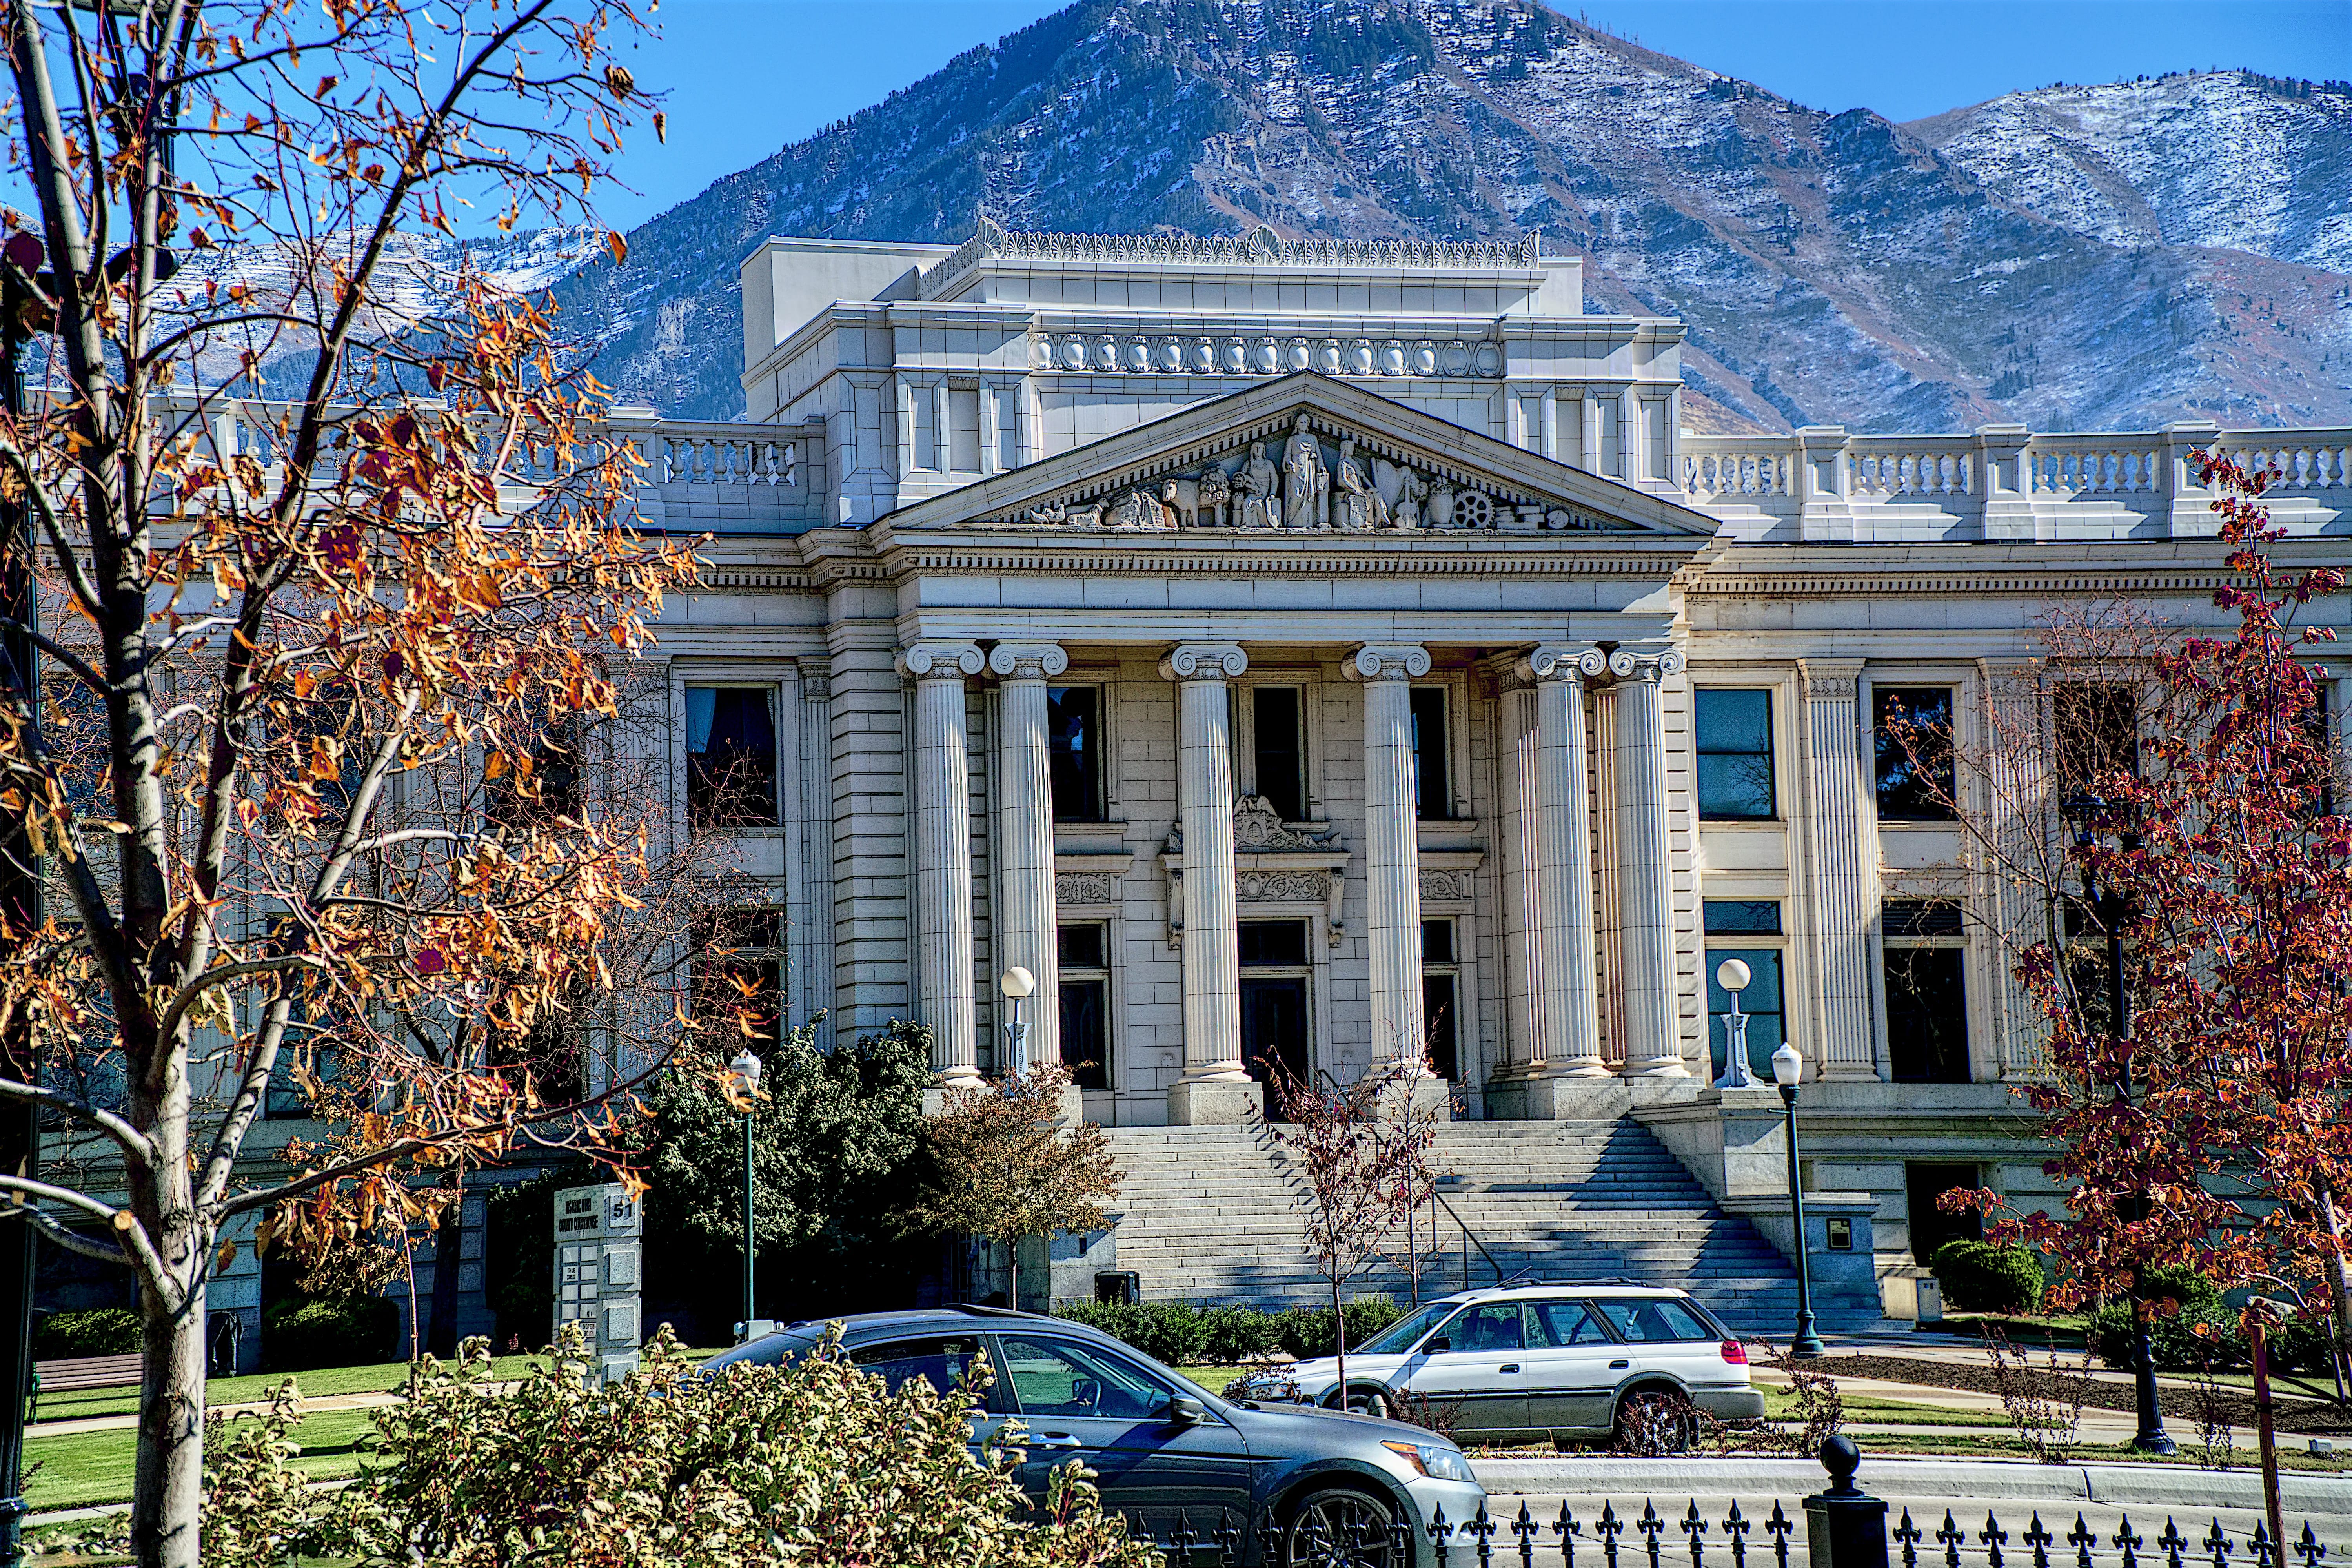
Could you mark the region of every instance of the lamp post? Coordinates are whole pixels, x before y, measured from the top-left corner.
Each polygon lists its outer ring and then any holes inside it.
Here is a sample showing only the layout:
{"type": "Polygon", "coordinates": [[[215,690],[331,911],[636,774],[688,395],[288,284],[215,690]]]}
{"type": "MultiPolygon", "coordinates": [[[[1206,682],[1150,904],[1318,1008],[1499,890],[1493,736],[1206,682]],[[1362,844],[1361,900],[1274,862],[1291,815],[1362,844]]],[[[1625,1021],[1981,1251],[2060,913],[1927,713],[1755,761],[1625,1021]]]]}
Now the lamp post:
{"type": "Polygon", "coordinates": [[[1756,1087],[1748,1064],[1746,1040],[1748,1018],[1740,1009],[1740,994],[1752,979],[1750,967],[1738,958],[1727,959],[1717,969],[1716,979],[1729,999],[1729,1010],[1726,1018],[1727,1038],[1727,1059],[1725,1070],[1713,1086],[1718,1089],[1743,1089],[1756,1087]]]}
{"type": "MultiPolygon", "coordinates": [[[[2069,797],[2062,809],[2076,825],[2074,838],[2082,877],[2084,903],[2105,931],[2110,1033],[2119,1064],[2128,1062],[2129,1005],[2124,970],[2121,922],[2126,912],[2125,900],[2112,886],[2099,888],[2087,853],[2098,844],[2092,824],[2107,811],[2104,800],[2079,790],[2069,797]]],[[[2178,1446],[2164,1428],[2139,1271],[2136,1268],[2131,1290],[2137,1430],[2130,1446],[2137,1450],[2167,1457],[2177,1453],[2178,1446]]],[[[2147,1216],[2148,1197],[2137,1192],[2117,1202],[2118,1217],[2136,1224],[2147,1216]]],[[[2130,1104],[2129,1068],[2121,1067],[2114,1088],[2117,1104],[2130,1104]]],[[[2137,835],[2126,830],[2119,837],[2123,850],[2137,847],[2137,835]]]]}
{"type": "Polygon", "coordinates": [[[755,1103],[763,1065],[760,1058],[748,1048],[729,1063],[729,1074],[744,1097],[743,1131],[743,1320],[738,1338],[749,1340],[754,1321],[755,1235],[755,1208],[753,1170],[753,1124],[755,1103]]]}
{"type": "Polygon", "coordinates": [[[1796,1105],[1802,1071],[1802,1057],[1792,1045],[1784,1043],[1771,1058],[1774,1077],[1785,1105],[1789,1187],[1794,1227],[1799,1300],[1795,1328],[1790,1352],[1791,1360],[1813,1359],[1822,1355],[1827,1348],[1816,1331],[1810,1296],[1809,1249],[1801,1184],[1796,1105]]]}
{"type": "Polygon", "coordinates": [[[1022,1002],[1034,991],[1035,978],[1025,967],[1015,965],[1004,971],[999,980],[1000,989],[1010,1004],[1010,1018],[1005,1027],[1008,1040],[1007,1072],[1008,1086],[1026,1075],[1028,1066],[1025,1045],[1027,1026],[1022,1016],[1022,1002]]]}

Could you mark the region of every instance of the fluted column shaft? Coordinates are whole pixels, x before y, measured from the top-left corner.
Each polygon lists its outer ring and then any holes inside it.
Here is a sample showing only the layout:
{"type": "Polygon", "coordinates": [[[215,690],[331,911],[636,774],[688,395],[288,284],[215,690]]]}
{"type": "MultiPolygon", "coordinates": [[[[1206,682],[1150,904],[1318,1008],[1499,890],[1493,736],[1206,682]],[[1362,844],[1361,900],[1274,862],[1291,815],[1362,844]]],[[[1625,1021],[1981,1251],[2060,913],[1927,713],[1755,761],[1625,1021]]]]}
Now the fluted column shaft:
{"type": "Polygon", "coordinates": [[[1681,668],[1682,657],[1672,649],[1643,655],[1621,647],[1611,656],[1609,667],[1617,679],[1612,689],[1616,710],[1617,826],[1620,863],[1620,933],[1623,962],[1626,1069],[1628,1075],[1682,1076],[1687,1071],[1681,1058],[1675,989],[1665,749],[1660,682],[1681,668]]]}
{"type": "MultiPolygon", "coordinates": [[[[1536,930],[1538,969],[1543,980],[1538,997],[1545,1072],[1549,1076],[1605,1076],[1600,1037],[1583,679],[1602,673],[1606,660],[1598,648],[1544,646],[1532,651],[1523,671],[1536,685],[1536,930]]],[[[1663,754],[1659,761],[1663,804],[1663,754]]]]}
{"type": "Polygon", "coordinates": [[[1876,1032],[1873,1018],[1870,926],[1876,863],[1874,824],[1864,810],[1869,774],[1864,757],[1858,685],[1864,664],[1858,660],[1803,660],[1798,667],[1805,714],[1802,731],[1811,854],[1808,858],[1812,947],[1822,1038],[1817,1072],[1862,1079],[1877,1076],[1876,1032]]]}
{"type": "Polygon", "coordinates": [[[1027,1057],[1032,1065],[1060,1062],[1054,828],[1048,741],[1048,680],[1067,669],[1067,657],[1056,644],[1000,644],[990,652],[988,668],[999,677],[997,852],[1000,894],[997,920],[1000,952],[1005,967],[1025,967],[1034,979],[1034,992],[1024,1010],[1027,1057]]]}
{"type": "Polygon", "coordinates": [[[1178,684],[1179,813],[1182,837],[1184,1080],[1188,1082],[1243,1082],[1248,1078],[1241,1058],[1234,805],[1229,702],[1230,682],[1248,667],[1245,653],[1234,644],[1181,645],[1161,661],[1161,675],[1178,684]]]}
{"type": "Polygon", "coordinates": [[[1539,1069],[1546,1058],[1538,952],[1537,781],[1538,745],[1535,692],[1528,684],[1507,685],[1498,697],[1499,746],[1498,802],[1501,828],[1501,859],[1507,1020],[1496,1078],[1519,1078],[1539,1069]]]}
{"type": "Polygon", "coordinates": [[[1426,1042],[1422,991],[1422,943],[1417,846],[1417,815],[1410,681],[1431,668],[1428,652],[1418,645],[1365,645],[1356,649],[1345,668],[1348,676],[1364,686],[1365,827],[1370,1002],[1374,1063],[1425,1060],[1426,1042]]]}
{"type": "Polygon", "coordinates": [[[971,644],[919,642],[900,653],[899,668],[916,682],[916,788],[919,1016],[930,1031],[933,1075],[943,1085],[978,1082],[969,795],[970,776],[964,680],[982,668],[982,654],[971,644]]]}

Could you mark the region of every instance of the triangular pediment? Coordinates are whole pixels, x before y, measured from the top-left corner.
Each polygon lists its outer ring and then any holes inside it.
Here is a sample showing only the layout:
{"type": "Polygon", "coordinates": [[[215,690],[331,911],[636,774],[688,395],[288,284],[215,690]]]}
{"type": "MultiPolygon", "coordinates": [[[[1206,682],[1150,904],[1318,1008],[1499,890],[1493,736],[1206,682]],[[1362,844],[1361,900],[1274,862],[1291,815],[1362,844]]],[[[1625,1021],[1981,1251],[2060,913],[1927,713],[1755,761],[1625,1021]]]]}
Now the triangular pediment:
{"type": "Polygon", "coordinates": [[[1711,537],[1715,521],[1651,492],[1533,454],[1344,382],[1308,372],[1266,383],[902,509],[887,520],[892,531],[950,529],[1159,536],[1189,531],[1411,533],[1546,532],[1711,537]]]}

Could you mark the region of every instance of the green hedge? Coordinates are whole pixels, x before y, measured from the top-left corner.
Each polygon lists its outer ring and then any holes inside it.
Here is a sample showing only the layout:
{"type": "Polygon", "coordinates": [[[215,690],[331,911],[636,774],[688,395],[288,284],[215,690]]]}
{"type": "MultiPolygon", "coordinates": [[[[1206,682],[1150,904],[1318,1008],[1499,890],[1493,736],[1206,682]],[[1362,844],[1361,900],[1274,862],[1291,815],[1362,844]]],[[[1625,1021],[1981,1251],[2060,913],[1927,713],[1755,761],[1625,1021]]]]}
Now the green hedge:
{"type": "MultiPolygon", "coordinates": [[[[1096,1328],[1170,1365],[1237,1364],[1283,1352],[1300,1359],[1331,1355],[1337,1348],[1332,1310],[1295,1308],[1271,1312],[1234,1306],[1200,1307],[1188,1302],[1144,1302],[1132,1304],[1079,1303],[1057,1309],[1056,1315],[1096,1328]]],[[[1345,1311],[1349,1345],[1359,1345],[1396,1321],[1404,1311],[1388,1297],[1374,1295],[1347,1302],[1345,1311]]]]}
{"type": "MultiPolygon", "coordinates": [[[[2251,1349],[2241,1329],[2239,1310],[2226,1305],[2211,1282],[2183,1268],[2151,1269],[2147,1281],[2148,1295],[2179,1302],[2179,1311],[2150,1321],[2150,1352],[2157,1371],[2243,1371],[2251,1366],[2251,1349]]],[[[2277,1327],[2268,1335],[2270,1362],[2276,1371],[2324,1374],[2330,1369],[2327,1325],[2318,1319],[2297,1317],[2277,1327]]],[[[2089,1320],[2091,1343],[2101,1360],[2113,1369],[2128,1372],[2134,1365],[2131,1307],[2127,1300],[2117,1299],[2104,1304],[2089,1320]]]]}
{"type": "Polygon", "coordinates": [[[290,1299],[275,1303],[263,1313],[262,1366],[268,1372],[289,1372],[406,1359],[394,1348],[400,1317],[394,1302],[380,1296],[338,1299],[290,1299]]]}
{"type": "Polygon", "coordinates": [[[1932,1269],[1943,1288],[1946,1306],[1962,1310],[2008,1314],[2029,1312],[2038,1308],[2046,1281],[2041,1258],[2029,1248],[2020,1244],[1998,1245],[1969,1239],[1954,1239],[1938,1246],[1932,1258],[1932,1269]]]}
{"type": "Polygon", "coordinates": [[[38,1321],[34,1331],[33,1352],[36,1359],[56,1359],[133,1353],[142,1350],[140,1320],[131,1310],[119,1308],[56,1311],[38,1321]]]}

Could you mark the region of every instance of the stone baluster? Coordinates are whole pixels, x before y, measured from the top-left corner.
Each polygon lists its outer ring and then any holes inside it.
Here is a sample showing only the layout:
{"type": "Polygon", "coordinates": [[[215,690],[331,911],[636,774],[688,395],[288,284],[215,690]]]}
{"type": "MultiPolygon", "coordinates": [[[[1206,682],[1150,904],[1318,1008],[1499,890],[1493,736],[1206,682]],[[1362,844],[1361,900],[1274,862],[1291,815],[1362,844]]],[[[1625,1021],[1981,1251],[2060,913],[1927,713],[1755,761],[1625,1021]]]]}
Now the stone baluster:
{"type": "Polygon", "coordinates": [[[1660,684],[1682,668],[1682,656],[1673,648],[1640,653],[1620,647],[1609,658],[1616,715],[1617,827],[1620,861],[1620,935],[1623,956],[1623,1000],[1628,1076],[1684,1077],[1676,1003],[1665,750],[1660,684]]]}
{"type": "Polygon", "coordinates": [[[978,1082],[970,816],[970,773],[965,680],[983,668],[982,655],[970,643],[922,641],[901,651],[899,670],[916,682],[916,788],[919,1016],[930,1031],[934,1079],[944,1087],[978,1082]]]}
{"type": "Polygon", "coordinates": [[[1047,727],[1047,682],[1067,669],[1067,656],[1058,645],[999,643],[989,654],[988,668],[999,677],[997,853],[1001,898],[997,916],[999,950],[1004,967],[1025,967],[1036,983],[1033,999],[1025,1008],[1027,1060],[1033,1065],[1060,1061],[1054,828],[1047,727]]]}
{"type": "Polygon", "coordinates": [[[1873,1077],[1876,1071],[1875,1029],[1873,1025],[1870,926],[1877,867],[1874,817],[1864,810],[1868,778],[1858,687],[1862,660],[1799,660],[1798,668],[1805,718],[1801,732],[1810,845],[1806,858],[1816,1000],[1821,1028],[1817,1071],[1827,1076],[1873,1077]]]}
{"type": "Polygon", "coordinates": [[[1170,1093],[1170,1120],[1177,1124],[1244,1120],[1257,1093],[1241,1060],[1234,801],[1234,779],[1231,756],[1230,682],[1248,668],[1244,650],[1234,644],[1188,644],[1176,647],[1160,664],[1161,676],[1178,684],[1178,793],[1183,862],[1181,886],[1184,1062],[1181,1078],[1170,1093]]]}
{"type": "MultiPolygon", "coordinates": [[[[1538,967],[1542,979],[1538,1003],[1546,1077],[1604,1076],[1597,1007],[1596,952],[1583,680],[1602,675],[1609,662],[1599,648],[1547,645],[1531,651],[1523,671],[1535,684],[1537,710],[1536,888],[1538,967]]],[[[1660,729],[1659,822],[1663,825],[1663,732],[1660,729]]]]}
{"type": "Polygon", "coordinates": [[[1367,645],[1357,647],[1345,667],[1347,676],[1364,686],[1365,824],[1370,998],[1375,1066],[1401,1058],[1418,1062],[1425,1057],[1417,842],[1417,808],[1410,694],[1412,679],[1428,674],[1431,658],[1419,645],[1367,645]]]}

